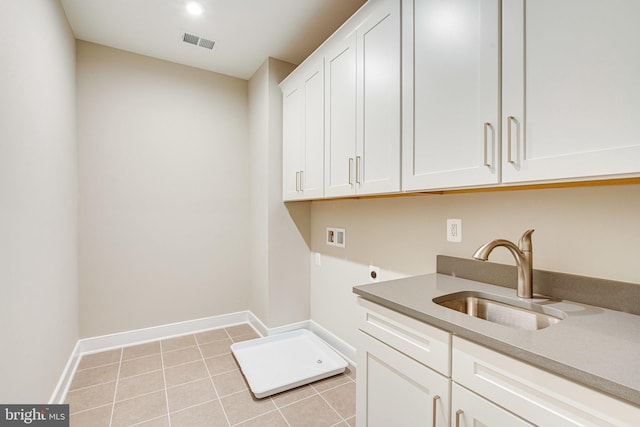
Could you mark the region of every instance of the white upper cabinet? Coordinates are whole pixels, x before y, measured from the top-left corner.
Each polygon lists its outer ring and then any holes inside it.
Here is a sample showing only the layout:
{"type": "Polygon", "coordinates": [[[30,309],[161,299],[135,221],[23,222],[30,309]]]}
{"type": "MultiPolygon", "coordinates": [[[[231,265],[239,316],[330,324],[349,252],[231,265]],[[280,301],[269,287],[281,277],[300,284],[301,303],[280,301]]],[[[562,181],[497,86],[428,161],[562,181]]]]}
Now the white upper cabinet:
{"type": "Polygon", "coordinates": [[[325,134],[325,195],[330,197],[360,194],[373,194],[399,192],[400,187],[400,6],[399,0],[372,0],[359,11],[357,28],[347,35],[337,34],[327,46],[325,56],[326,127],[325,134]]]}
{"type": "Polygon", "coordinates": [[[357,31],[358,81],[358,128],[356,153],[361,159],[360,170],[355,174],[359,181],[356,193],[361,194],[368,194],[398,192],[400,188],[401,100],[401,21],[399,0],[386,0],[370,13],[357,31]]]}
{"type": "Polygon", "coordinates": [[[301,107],[303,100],[303,89],[299,86],[292,83],[282,86],[283,96],[283,200],[294,200],[300,196],[299,187],[302,153],[302,117],[303,115],[301,107]]]}
{"type": "Polygon", "coordinates": [[[325,195],[330,196],[352,195],[355,190],[356,102],[357,81],[356,66],[356,32],[342,40],[334,40],[325,55],[326,78],[326,99],[325,112],[326,116],[325,175],[325,195]]]}
{"type": "Polygon", "coordinates": [[[634,177],[640,176],[640,54],[639,0],[370,0],[283,83],[284,107],[284,200],[291,200],[495,186],[519,183],[544,183],[634,177]]]}
{"type": "Polygon", "coordinates": [[[281,86],[283,93],[283,197],[284,201],[321,198],[323,194],[324,121],[324,66],[322,58],[313,61],[307,62],[297,70],[295,75],[290,76],[281,86]]]}
{"type": "Polygon", "coordinates": [[[504,0],[502,20],[503,30],[503,103],[502,108],[503,182],[545,181],[636,174],[640,171],[640,25],[640,0],[605,1],[601,0],[504,0]]]}
{"type": "Polygon", "coordinates": [[[435,189],[495,184],[500,180],[499,127],[499,0],[403,0],[403,158],[402,164],[403,190],[435,189]]]}

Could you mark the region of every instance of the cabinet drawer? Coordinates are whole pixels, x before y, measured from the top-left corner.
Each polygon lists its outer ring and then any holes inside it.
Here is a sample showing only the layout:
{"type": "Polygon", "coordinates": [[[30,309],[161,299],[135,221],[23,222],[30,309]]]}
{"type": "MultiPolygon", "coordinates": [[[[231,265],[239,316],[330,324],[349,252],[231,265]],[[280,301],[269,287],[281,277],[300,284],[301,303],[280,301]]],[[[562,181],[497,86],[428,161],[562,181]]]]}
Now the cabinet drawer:
{"type": "Polygon", "coordinates": [[[449,377],[451,372],[451,363],[450,350],[451,334],[422,322],[363,299],[359,297],[358,302],[359,317],[358,326],[360,330],[413,358],[421,363],[442,374],[449,377]]]}
{"type": "Polygon", "coordinates": [[[616,427],[637,425],[640,415],[640,408],[631,405],[545,371],[455,336],[453,340],[452,369],[452,377],[453,381],[464,386],[536,425],[551,426],[607,426],[616,427]]]}
{"type": "Polygon", "coordinates": [[[452,426],[457,427],[493,426],[496,427],[504,426],[515,427],[531,427],[534,425],[521,419],[502,408],[454,383],[452,386],[452,409],[451,414],[452,426]]]}

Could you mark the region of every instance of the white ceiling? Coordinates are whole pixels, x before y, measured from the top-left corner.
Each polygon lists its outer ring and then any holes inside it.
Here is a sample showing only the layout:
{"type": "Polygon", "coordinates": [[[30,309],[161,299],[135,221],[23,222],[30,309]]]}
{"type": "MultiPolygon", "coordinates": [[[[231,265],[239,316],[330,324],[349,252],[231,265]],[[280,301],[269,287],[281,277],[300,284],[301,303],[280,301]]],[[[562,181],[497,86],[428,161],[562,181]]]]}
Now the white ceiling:
{"type": "Polygon", "coordinates": [[[269,56],[298,65],[367,0],[198,0],[205,12],[200,16],[192,16],[186,10],[187,0],[61,0],[71,27],[77,39],[83,40],[245,79],[249,79],[269,56]],[[186,32],[217,42],[212,50],[182,42],[182,35],[186,32]]]}

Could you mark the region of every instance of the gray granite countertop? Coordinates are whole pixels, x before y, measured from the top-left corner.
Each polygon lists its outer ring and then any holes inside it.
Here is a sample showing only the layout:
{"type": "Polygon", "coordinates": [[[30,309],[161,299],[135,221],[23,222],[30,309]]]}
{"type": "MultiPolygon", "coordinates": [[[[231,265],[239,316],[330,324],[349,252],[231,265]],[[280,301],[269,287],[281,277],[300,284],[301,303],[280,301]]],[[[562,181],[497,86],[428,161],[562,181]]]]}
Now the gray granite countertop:
{"type": "Polygon", "coordinates": [[[365,299],[448,331],[497,351],[636,405],[640,407],[640,315],[632,314],[580,303],[535,297],[533,302],[563,311],[568,316],[559,323],[537,331],[529,331],[512,328],[469,316],[441,306],[433,302],[434,298],[460,291],[478,291],[517,299],[513,289],[441,274],[436,273],[426,275],[353,287],[353,292],[365,299]]]}

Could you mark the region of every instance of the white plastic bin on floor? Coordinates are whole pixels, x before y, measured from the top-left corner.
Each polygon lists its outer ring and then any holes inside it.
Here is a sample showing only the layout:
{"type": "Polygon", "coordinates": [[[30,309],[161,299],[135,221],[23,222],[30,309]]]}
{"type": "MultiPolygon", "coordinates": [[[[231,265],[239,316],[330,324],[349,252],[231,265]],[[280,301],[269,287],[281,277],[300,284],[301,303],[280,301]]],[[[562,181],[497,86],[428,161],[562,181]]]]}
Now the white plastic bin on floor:
{"type": "Polygon", "coordinates": [[[342,358],[322,340],[308,330],[297,330],[289,332],[232,344],[231,349],[254,395],[259,399],[344,372],[348,363],[342,358]]]}

